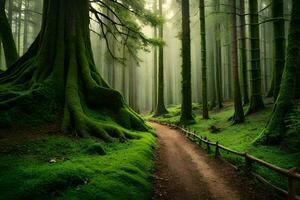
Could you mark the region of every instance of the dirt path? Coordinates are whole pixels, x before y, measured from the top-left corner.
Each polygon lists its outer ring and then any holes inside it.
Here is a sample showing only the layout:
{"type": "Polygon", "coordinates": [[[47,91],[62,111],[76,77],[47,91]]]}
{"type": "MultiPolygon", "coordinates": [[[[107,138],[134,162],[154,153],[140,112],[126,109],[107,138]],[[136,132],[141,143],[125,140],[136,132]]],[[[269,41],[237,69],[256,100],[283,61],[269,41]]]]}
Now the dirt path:
{"type": "Polygon", "coordinates": [[[157,130],[158,138],[158,143],[160,147],[157,152],[156,159],[156,169],[154,175],[154,194],[153,199],[158,200],[213,200],[217,199],[224,200],[247,200],[260,199],[258,200],[277,199],[274,197],[266,194],[260,189],[255,189],[254,183],[245,178],[239,176],[235,170],[220,160],[209,157],[204,150],[202,150],[194,144],[188,140],[181,134],[177,131],[155,123],[152,123],[153,127],[157,130]]]}

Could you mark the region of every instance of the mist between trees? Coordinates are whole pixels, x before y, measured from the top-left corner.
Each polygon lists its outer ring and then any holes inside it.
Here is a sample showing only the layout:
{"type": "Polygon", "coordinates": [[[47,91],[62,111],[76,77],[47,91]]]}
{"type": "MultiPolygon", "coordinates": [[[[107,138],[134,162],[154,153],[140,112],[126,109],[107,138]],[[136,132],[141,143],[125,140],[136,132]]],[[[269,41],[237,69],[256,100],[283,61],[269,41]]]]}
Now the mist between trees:
{"type": "MultiPolygon", "coordinates": [[[[101,34],[101,26],[91,19],[91,37],[95,61],[98,69],[108,83],[113,87],[119,90],[124,96],[127,102],[137,111],[143,113],[147,113],[154,110],[157,96],[154,91],[156,85],[158,69],[158,47],[151,47],[148,52],[140,51],[136,53],[138,59],[131,55],[130,53],[114,40],[113,36],[107,36],[110,43],[110,51],[119,57],[126,57],[126,62],[122,63],[114,59],[107,48],[106,42],[101,34]]],[[[230,32],[230,7],[227,0],[210,0],[205,2],[206,18],[208,93],[208,101],[214,104],[220,101],[233,99],[233,88],[231,68],[231,53],[230,49],[231,45],[230,32]]],[[[163,63],[164,61],[164,96],[166,105],[176,104],[180,104],[181,100],[181,43],[180,39],[181,31],[181,6],[178,1],[164,0],[162,7],[165,20],[163,31],[163,40],[165,41],[163,63]]],[[[14,39],[16,44],[17,52],[21,55],[26,51],[39,32],[42,16],[42,0],[9,0],[6,5],[7,14],[12,30],[14,39]]],[[[260,53],[262,85],[262,89],[263,95],[267,95],[270,90],[272,81],[272,67],[274,64],[273,53],[273,22],[270,20],[272,16],[270,0],[260,0],[258,4],[260,28],[260,53]]],[[[193,102],[202,103],[201,63],[200,54],[201,42],[200,37],[198,0],[190,0],[191,25],[191,50],[192,72],[192,96],[193,102]]],[[[246,46],[247,58],[250,58],[249,18],[246,14],[245,18],[246,46]]],[[[147,36],[153,37],[157,36],[158,31],[149,26],[144,26],[143,30],[147,36]]],[[[291,5],[290,1],[284,1],[284,14],[287,22],[290,15],[291,5]]],[[[155,1],[147,1],[147,6],[152,9],[158,9],[158,0],[155,1]],[[157,8],[153,7],[156,2],[157,8]]],[[[0,65],[4,71],[6,65],[5,62],[3,49],[1,47],[1,54],[0,65]]],[[[248,77],[250,71],[250,59],[248,59],[247,64],[248,77]]],[[[247,0],[245,3],[245,13],[247,14],[249,9],[247,0]]],[[[241,27],[241,21],[238,16],[237,27],[241,27]]],[[[240,80],[242,93],[244,88],[243,80],[240,80]]],[[[239,1],[237,1],[237,13],[240,9],[239,1]]],[[[289,23],[285,23],[285,31],[287,32],[289,23]]],[[[239,38],[239,48],[242,48],[241,40],[239,38]]],[[[241,51],[239,51],[239,58],[241,58],[241,51]]]]}

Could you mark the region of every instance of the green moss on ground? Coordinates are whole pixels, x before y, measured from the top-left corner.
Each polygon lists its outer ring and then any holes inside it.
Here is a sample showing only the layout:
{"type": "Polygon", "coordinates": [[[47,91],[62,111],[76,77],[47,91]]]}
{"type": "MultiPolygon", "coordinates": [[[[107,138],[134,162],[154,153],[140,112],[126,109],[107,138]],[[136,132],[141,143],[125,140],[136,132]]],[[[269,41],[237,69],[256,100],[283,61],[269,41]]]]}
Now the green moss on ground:
{"type": "Polygon", "coordinates": [[[114,200],[121,199],[151,199],[151,173],[153,166],[153,151],[155,148],[155,139],[152,133],[139,133],[141,139],[129,140],[123,143],[116,142],[110,143],[105,143],[100,140],[92,138],[77,139],[65,136],[51,135],[44,134],[37,136],[31,136],[32,138],[17,142],[14,137],[10,138],[0,137],[0,199],[73,199],[110,199],[114,200]]]}
{"type": "MultiPolygon", "coordinates": [[[[234,114],[234,108],[230,105],[219,111],[211,111],[209,120],[203,120],[200,113],[199,106],[194,105],[194,116],[196,120],[196,124],[188,125],[188,129],[196,131],[201,136],[206,137],[211,141],[215,142],[219,141],[219,143],[234,150],[243,152],[247,152],[256,157],[286,169],[293,167],[300,169],[300,152],[289,153],[283,146],[270,146],[254,145],[253,143],[265,127],[269,119],[273,109],[270,107],[260,112],[248,116],[245,123],[232,126],[230,121],[227,120],[234,114]],[[221,131],[217,133],[211,133],[210,129],[213,125],[221,131]]],[[[287,179],[263,167],[255,166],[255,170],[261,175],[275,184],[283,188],[287,188],[287,179]]],[[[172,106],[168,108],[170,114],[155,119],[162,122],[166,122],[175,124],[179,124],[180,118],[180,106],[172,106]]],[[[233,155],[221,151],[222,157],[239,166],[243,165],[244,160],[233,155]]],[[[298,195],[300,193],[300,183],[297,184],[298,195]]]]}

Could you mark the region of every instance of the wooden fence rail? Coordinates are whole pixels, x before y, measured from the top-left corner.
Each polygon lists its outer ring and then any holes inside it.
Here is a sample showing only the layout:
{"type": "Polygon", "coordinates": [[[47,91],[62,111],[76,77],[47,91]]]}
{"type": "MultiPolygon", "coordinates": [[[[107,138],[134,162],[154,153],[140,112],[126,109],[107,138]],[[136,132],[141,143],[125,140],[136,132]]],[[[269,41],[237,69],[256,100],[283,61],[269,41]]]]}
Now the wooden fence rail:
{"type": "Polygon", "coordinates": [[[292,168],[288,170],[279,167],[257,158],[245,152],[238,152],[234,150],[228,148],[219,144],[219,142],[213,143],[208,138],[199,136],[194,132],[189,131],[184,127],[182,127],[172,124],[165,123],[153,120],[150,121],[170,127],[170,128],[178,130],[187,136],[191,140],[198,142],[199,145],[202,146],[201,143],[206,144],[206,149],[209,154],[211,150],[211,147],[215,147],[215,157],[220,157],[220,149],[233,154],[237,156],[245,158],[245,165],[246,173],[251,174],[260,181],[270,186],[283,194],[287,195],[288,200],[300,200],[300,197],[296,193],[296,182],[300,180],[300,174],[296,172],[296,168],[292,168]],[[288,180],[288,191],[287,191],[272,184],[268,181],[259,175],[255,173],[251,170],[254,162],[273,171],[287,178],[288,180]]]}

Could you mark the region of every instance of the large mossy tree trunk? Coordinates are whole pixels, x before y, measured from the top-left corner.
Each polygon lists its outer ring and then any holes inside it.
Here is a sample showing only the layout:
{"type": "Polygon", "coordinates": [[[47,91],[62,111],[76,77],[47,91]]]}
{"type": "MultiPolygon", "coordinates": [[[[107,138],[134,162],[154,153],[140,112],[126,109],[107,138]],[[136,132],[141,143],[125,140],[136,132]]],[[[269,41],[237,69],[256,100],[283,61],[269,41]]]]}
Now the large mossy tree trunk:
{"type": "Polygon", "coordinates": [[[245,0],[240,0],[240,42],[240,46],[241,68],[240,66],[241,75],[242,93],[244,105],[248,105],[249,103],[248,79],[247,62],[247,55],[246,36],[246,29],[245,10],[245,0]]]}
{"type": "Polygon", "coordinates": [[[190,17],[189,0],[188,0],[181,1],[182,5],[181,11],[182,9],[182,99],[181,112],[181,116],[180,120],[182,124],[193,123],[194,119],[192,115],[192,101],[191,80],[191,49],[190,45],[191,41],[190,32],[190,17]]]}
{"type": "Polygon", "coordinates": [[[5,12],[5,6],[6,0],[0,0],[0,38],[2,38],[2,42],[4,51],[5,59],[7,68],[8,68],[19,58],[13,36],[11,27],[9,23],[8,19],[5,12]]]}
{"type": "Polygon", "coordinates": [[[273,30],[274,32],[274,60],[275,58],[273,69],[273,79],[274,77],[273,94],[274,100],[276,100],[280,89],[281,80],[283,71],[285,64],[285,50],[286,46],[285,31],[284,7],[284,3],[283,0],[273,0],[272,5],[272,15],[274,22],[273,30]]]}
{"type": "Polygon", "coordinates": [[[236,0],[231,0],[229,6],[230,4],[231,10],[230,14],[231,22],[231,51],[232,71],[234,90],[234,104],[235,112],[231,122],[234,124],[238,124],[244,122],[245,118],[244,119],[244,114],[241,95],[240,88],[239,76],[238,63],[238,48],[237,33],[237,29],[236,8],[236,0]]]}
{"type": "Polygon", "coordinates": [[[261,65],[260,58],[261,60],[260,51],[260,35],[259,26],[258,5],[258,1],[256,0],[251,0],[250,2],[249,0],[250,22],[250,29],[251,51],[251,58],[250,81],[251,85],[250,94],[251,98],[250,99],[250,104],[247,113],[248,114],[255,113],[265,108],[262,96],[261,75],[261,65]]]}
{"type": "MultiPolygon", "coordinates": [[[[163,45],[160,45],[159,48],[159,60],[158,79],[158,88],[157,105],[155,113],[155,116],[160,116],[168,113],[168,112],[165,106],[164,99],[164,49],[163,45]]],[[[163,25],[160,25],[159,30],[159,36],[162,41],[164,36],[163,33],[163,25]]],[[[159,0],[159,13],[161,17],[163,17],[162,2],[162,0],[159,0]]]]}
{"type": "Polygon", "coordinates": [[[204,0],[199,0],[200,22],[200,27],[201,43],[201,47],[202,75],[202,107],[203,109],[202,113],[203,119],[209,119],[208,106],[207,84],[207,59],[206,40],[206,30],[205,11],[205,4],[204,0]]]}
{"type": "Polygon", "coordinates": [[[288,40],[287,54],[286,58],[286,62],[283,74],[280,88],[279,92],[278,97],[274,106],[272,117],[267,126],[260,136],[257,141],[261,143],[266,144],[272,145],[279,144],[285,138],[286,128],[286,118],[296,104],[295,100],[296,98],[296,85],[298,77],[297,72],[300,68],[300,42],[299,38],[300,34],[300,0],[293,0],[292,3],[293,8],[292,9],[288,40]]]}
{"type": "Polygon", "coordinates": [[[44,4],[42,26],[41,30],[37,38],[26,53],[8,70],[0,75],[0,121],[9,118],[11,122],[15,122],[20,119],[30,121],[38,120],[46,122],[58,121],[61,125],[61,130],[73,133],[80,136],[93,135],[108,141],[114,138],[121,138],[134,136],[126,129],[147,130],[147,127],[142,119],[129,108],[124,102],[123,98],[120,93],[110,88],[97,71],[93,58],[90,40],[89,29],[89,0],[77,0],[76,2],[71,0],[44,0],[44,4]]]}

